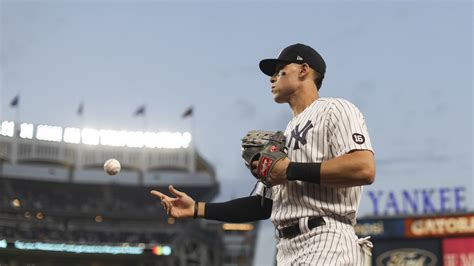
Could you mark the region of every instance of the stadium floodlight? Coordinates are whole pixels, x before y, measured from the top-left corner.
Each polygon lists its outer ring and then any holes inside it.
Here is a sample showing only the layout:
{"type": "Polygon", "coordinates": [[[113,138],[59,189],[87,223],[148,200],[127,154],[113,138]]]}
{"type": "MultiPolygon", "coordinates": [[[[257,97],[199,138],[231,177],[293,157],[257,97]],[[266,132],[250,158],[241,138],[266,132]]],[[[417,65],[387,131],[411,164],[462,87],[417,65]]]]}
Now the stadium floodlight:
{"type": "Polygon", "coordinates": [[[156,148],[157,146],[156,140],[157,138],[157,134],[153,132],[144,132],[143,137],[145,147],[150,148],[156,148]]]}
{"type": "Polygon", "coordinates": [[[95,129],[85,128],[83,129],[82,130],[82,136],[81,134],[83,144],[92,145],[98,145],[99,143],[100,138],[99,131],[95,129]]]}
{"type": "Polygon", "coordinates": [[[40,140],[49,141],[59,142],[62,141],[62,127],[56,126],[42,125],[38,125],[37,128],[36,135],[36,139],[40,140]]]}
{"type": "Polygon", "coordinates": [[[166,137],[164,132],[158,132],[158,134],[157,132],[152,140],[151,140],[155,148],[163,148],[166,144],[166,137]]]}
{"type": "Polygon", "coordinates": [[[189,147],[190,141],[191,143],[192,138],[191,134],[188,132],[184,132],[182,135],[182,147],[185,148],[189,147]]]}
{"type": "Polygon", "coordinates": [[[128,131],[126,135],[126,146],[128,147],[141,148],[145,146],[144,141],[144,133],[140,131],[128,131]]]}
{"type": "Polygon", "coordinates": [[[3,240],[0,240],[0,248],[7,248],[7,241],[5,239],[1,239],[3,240]]]}
{"type": "Polygon", "coordinates": [[[34,125],[29,123],[22,123],[20,126],[20,137],[26,139],[32,139],[33,137],[34,125]]]}
{"type": "Polygon", "coordinates": [[[166,132],[162,132],[158,133],[158,138],[157,143],[158,143],[157,147],[160,148],[169,148],[173,149],[180,148],[182,147],[182,143],[181,138],[182,140],[182,134],[177,132],[176,133],[166,132]]]}
{"type": "Polygon", "coordinates": [[[182,134],[177,132],[175,133],[169,133],[170,144],[171,145],[166,148],[181,148],[182,144],[182,138],[181,140],[182,134]]]}
{"type": "Polygon", "coordinates": [[[70,127],[66,128],[65,127],[64,132],[63,141],[67,143],[78,144],[80,143],[81,137],[81,130],[78,128],[68,128],[70,127]]]}
{"type": "Polygon", "coordinates": [[[162,254],[166,256],[167,256],[171,255],[172,251],[171,247],[167,246],[163,246],[162,249],[162,254]]]}
{"type": "Polygon", "coordinates": [[[3,121],[0,125],[0,135],[9,137],[13,137],[14,133],[14,126],[15,126],[14,122],[8,121],[3,121]]]}
{"type": "MultiPolygon", "coordinates": [[[[183,133],[177,132],[154,132],[105,130],[101,130],[89,128],[82,128],[84,129],[69,127],[63,128],[59,126],[39,125],[35,128],[34,124],[26,123],[22,123],[20,126],[19,136],[24,139],[33,139],[36,133],[36,139],[44,141],[53,141],[58,142],[62,141],[66,143],[76,144],[97,145],[120,147],[141,148],[160,148],[171,149],[188,148],[191,142],[191,135],[188,131],[183,133]]],[[[15,130],[15,122],[3,121],[0,125],[0,135],[3,136],[13,137],[15,130]]]]}
{"type": "Polygon", "coordinates": [[[125,132],[118,131],[112,130],[100,130],[99,133],[100,139],[100,143],[101,145],[112,146],[121,147],[125,146],[124,135],[125,132]]]}

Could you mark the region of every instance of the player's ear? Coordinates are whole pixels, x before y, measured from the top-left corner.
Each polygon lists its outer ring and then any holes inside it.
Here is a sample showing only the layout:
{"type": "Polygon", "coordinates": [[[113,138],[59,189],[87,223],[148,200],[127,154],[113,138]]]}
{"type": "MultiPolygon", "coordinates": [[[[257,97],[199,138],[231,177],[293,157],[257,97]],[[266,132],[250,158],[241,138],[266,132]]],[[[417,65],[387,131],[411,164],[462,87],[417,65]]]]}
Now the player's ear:
{"type": "Polygon", "coordinates": [[[308,64],[307,63],[303,63],[301,66],[300,70],[299,77],[302,78],[310,73],[310,68],[308,64]]]}

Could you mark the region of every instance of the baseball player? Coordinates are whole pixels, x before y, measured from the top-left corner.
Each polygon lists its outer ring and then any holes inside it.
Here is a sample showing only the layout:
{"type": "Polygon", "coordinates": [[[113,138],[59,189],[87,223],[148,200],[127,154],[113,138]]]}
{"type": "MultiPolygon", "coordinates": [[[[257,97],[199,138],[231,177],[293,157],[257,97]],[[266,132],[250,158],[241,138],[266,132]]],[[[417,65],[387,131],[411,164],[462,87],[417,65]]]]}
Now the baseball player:
{"type": "MultiPolygon", "coordinates": [[[[307,45],[295,44],[285,48],[276,59],[266,59],[261,61],[259,65],[262,72],[270,77],[271,92],[276,103],[288,103],[293,114],[284,133],[286,152],[278,152],[283,156],[271,159],[262,155],[260,159],[247,162],[254,176],[259,177],[256,195],[221,203],[210,203],[196,202],[185,193],[170,186],[169,190],[176,197],[170,197],[157,191],[150,192],[159,197],[168,215],[177,218],[189,217],[210,219],[228,222],[246,222],[271,218],[276,230],[277,246],[277,265],[364,265],[363,241],[358,240],[353,229],[362,192],[362,186],[373,183],[375,176],[375,163],[373,151],[364,118],[358,108],[348,101],[343,99],[319,97],[319,93],[326,70],[326,63],[317,51],[307,45]]],[[[272,146],[268,154],[274,154],[275,146],[272,146]]]]}

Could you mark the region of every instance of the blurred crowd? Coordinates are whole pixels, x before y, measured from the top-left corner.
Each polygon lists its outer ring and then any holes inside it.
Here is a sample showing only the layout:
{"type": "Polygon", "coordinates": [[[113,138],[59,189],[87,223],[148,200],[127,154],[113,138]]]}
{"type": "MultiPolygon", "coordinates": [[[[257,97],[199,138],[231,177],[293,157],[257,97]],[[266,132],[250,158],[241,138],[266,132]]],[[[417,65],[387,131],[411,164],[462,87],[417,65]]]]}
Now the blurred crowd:
{"type": "MultiPolygon", "coordinates": [[[[184,225],[186,221],[176,221],[166,216],[158,200],[148,193],[151,188],[134,186],[130,187],[110,184],[104,185],[61,183],[2,178],[0,189],[0,239],[55,242],[68,243],[149,243],[170,243],[175,235],[173,229],[184,225]]],[[[199,190],[194,192],[200,194],[199,190]]]]}

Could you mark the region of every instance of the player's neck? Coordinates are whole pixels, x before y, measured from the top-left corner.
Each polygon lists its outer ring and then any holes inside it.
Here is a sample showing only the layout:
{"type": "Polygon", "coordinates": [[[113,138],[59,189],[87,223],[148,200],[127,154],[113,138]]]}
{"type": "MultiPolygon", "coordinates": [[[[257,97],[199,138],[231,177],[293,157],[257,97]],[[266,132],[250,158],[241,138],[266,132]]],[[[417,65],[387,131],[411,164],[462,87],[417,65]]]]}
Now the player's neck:
{"type": "Polygon", "coordinates": [[[315,87],[306,87],[299,90],[298,90],[289,102],[290,108],[291,108],[293,112],[293,116],[297,116],[298,115],[302,112],[315,101],[319,98],[320,98],[318,91],[315,87]]]}

